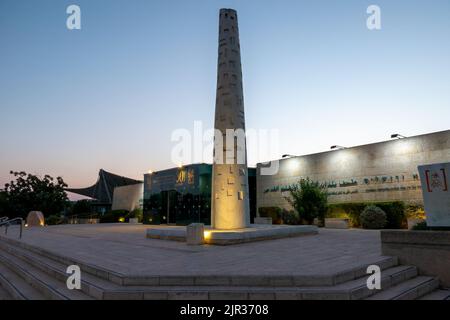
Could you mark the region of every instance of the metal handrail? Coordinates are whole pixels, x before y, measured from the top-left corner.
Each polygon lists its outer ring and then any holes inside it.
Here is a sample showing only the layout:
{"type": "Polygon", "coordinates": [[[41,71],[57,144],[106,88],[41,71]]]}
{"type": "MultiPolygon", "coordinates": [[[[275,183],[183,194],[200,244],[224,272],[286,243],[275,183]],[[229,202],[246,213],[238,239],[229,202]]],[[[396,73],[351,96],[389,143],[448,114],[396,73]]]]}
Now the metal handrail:
{"type": "Polygon", "coordinates": [[[6,216],[0,218],[0,223],[6,221],[10,219],[6,216]]]}
{"type": "Polygon", "coordinates": [[[1,221],[0,223],[0,227],[3,226],[5,226],[5,235],[7,234],[8,228],[11,225],[15,222],[18,221],[20,221],[20,228],[19,239],[23,238],[22,237],[23,219],[23,218],[18,217],[20,218],[15,218],[5,221],[1,221]]]}

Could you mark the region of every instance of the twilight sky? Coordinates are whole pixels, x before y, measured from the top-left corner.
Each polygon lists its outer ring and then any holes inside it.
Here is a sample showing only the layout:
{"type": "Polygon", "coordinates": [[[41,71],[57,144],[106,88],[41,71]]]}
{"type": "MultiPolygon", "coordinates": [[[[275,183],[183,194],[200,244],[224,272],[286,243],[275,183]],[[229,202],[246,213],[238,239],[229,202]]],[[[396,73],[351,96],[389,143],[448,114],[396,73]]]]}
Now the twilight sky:
{"type": "Polygon", "coordinates": [[[280,142],[279,151],[268,158],[259,158],[251,145],[248,151],[253,163],[278,158],[283,154],[305,154],[328,150],[332,144],[350,146],[386,140],[394,132],[408,136],[450,129],[450,1],[446,0],[347,0],[343,1],[319,0],[240,0],[236,1],[200,0],[0,0],[0,188],[10,179],[8,170],[21,170],[38,174],[61,175],[71,187],[93,185],[100,168],[140,180],[143,173],[171,167],[172,132],[182,127],[193,131],[194,121],[202,121],[204,129],[213,127],[217,62],[218,12],[221,7],[231,7],[238,11],[240,30],[247,129],[279,129],[280,142]],[[66,7],[71,4],[80,5],[82,14],[82,29],[71,31],[66,28],[66,7]],[[371,3],[381,7],[382,30],[370,31],[366,28],[367,8],[371,3]]]}

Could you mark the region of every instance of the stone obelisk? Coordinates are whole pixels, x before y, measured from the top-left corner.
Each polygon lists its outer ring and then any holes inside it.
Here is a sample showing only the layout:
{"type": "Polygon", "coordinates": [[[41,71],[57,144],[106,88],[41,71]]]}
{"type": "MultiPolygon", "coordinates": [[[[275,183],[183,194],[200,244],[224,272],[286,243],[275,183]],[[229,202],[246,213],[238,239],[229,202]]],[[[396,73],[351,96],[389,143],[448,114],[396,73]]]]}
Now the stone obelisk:
{"type": "Polygon", "coordinates": [[[219,20],[219,34],[218,65],[215,121],[216,137],[215,135],[212,193],[212,214],[211,219],[212,227],[216,229],[237,229],[249,227],[250,223],[248,175],[245,138],[245,121],[241,63],[237,11],[230,9],[221,9],[219,20]],[[216,134],[220,131],[221,137],[216,134]]]}

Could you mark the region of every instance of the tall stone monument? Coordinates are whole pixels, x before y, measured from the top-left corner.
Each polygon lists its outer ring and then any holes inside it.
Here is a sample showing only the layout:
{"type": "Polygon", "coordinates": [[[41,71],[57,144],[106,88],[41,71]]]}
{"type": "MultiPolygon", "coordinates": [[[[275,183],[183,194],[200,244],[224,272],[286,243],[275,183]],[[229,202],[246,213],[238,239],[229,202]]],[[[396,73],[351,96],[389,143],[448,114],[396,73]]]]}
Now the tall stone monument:
{"type": "Polygon", "coordinates": [[[214,150],[212,194],[212,227],[216,229],[236,229],[249,227],[250,223],[249,204],[248,172],[247,166],[245,136],[245,122],[242,77],[239,36],[238,21],[236,11],[231,9],[220,9],[219,28],[218,68],[215,119],[215,126],[216,132],[214,150]],[[216,134],[220,131],[221,137],[216,134]]]}

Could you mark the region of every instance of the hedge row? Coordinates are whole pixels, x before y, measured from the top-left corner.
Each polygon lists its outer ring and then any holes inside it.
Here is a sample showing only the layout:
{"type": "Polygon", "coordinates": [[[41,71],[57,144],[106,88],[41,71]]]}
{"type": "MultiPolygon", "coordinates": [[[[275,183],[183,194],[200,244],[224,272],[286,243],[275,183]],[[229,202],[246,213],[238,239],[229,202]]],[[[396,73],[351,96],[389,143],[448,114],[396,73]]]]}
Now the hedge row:
{"type": "MultiPolygon", "coordinates": [[[[328,211],[326,217],[330,218],[335,217],[349,217],[352,227],[361,227],[361,222],[360,215],[367,206],[374,205],[383,210],[386,214],[387,223],[385,227],[387,229],[401,229],[407,227],[407,209],[403,201],[394,201],[392,202],[365,202],[353,203],[331,204],[328,205],[328,211]]],[[[284,213],[285,210],[279,207],[274,206],[272,207],[262,207],[258,208],[259,215],[262,217],[271,217],[274,224],[278,224],[283,223],[284,213]]]]}
{"type": "Polygon", "coordinates": [[[399,229],[407,227],[407,221],[406,208],[404,203],[400,201],[395,201],[393,202],[380,202],[372,203],[374,202],[331,204],[328,205],[328,212],[327,217],[338,217],[339,215],[346,214],[350,218],[351,222],[354,227],[361,227],[360,215],[366,207],[370,205],[374,205],[382,209],[386,214],[387,223],[385,227],[387,229],[399,229]]]}
{"type": "Polygon", "coordinates": [[[130,212],[126,210],[115,210],[108,212],[102,216],[100,216],[100,223],[110,223],[125,222],[129,222],[130,217],[131,218],[138,218],[138,221],[141,222],[143,217],[142,209],[136,209],[131,212],[130,212]]]}

